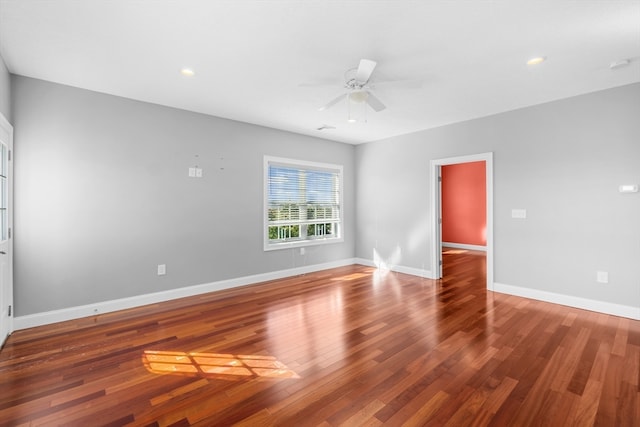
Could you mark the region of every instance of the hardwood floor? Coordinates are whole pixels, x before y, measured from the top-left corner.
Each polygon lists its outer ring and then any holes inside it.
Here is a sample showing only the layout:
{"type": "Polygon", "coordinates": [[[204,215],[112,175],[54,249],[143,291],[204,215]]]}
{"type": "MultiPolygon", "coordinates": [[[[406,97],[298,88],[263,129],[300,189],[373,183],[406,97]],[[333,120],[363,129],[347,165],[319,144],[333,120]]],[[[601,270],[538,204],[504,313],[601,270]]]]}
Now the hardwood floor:
{"type": "Polygon", "coordinates": [[[335,426],[422,425],[445,426],[640,426],[640,322],[486,291],[483,254],[449,249],[445,255],[445,280],[435,281],[397,273],[383,273],[365,266],[351,266],[104,315],[14,332],[0,354],[0,425],[140,426],[226,426],[230,425],[335,426]]]}

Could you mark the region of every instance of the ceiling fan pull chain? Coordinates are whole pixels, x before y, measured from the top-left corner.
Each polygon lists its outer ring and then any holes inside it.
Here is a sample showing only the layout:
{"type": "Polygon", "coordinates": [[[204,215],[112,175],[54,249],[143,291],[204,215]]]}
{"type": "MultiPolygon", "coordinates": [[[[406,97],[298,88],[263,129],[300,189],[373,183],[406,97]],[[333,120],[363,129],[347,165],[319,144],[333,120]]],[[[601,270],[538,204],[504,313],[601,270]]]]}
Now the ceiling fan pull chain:
{"type": "MultiPolygon", "coordinates": [[[[363,124],[364,122],[365,124],[368,122],[367,109],[367,104],[366,100],[368,97],[368,95],[362,103],[363,124]]],[[[369,94],[365,92],[367,95],[369,94]]]]}

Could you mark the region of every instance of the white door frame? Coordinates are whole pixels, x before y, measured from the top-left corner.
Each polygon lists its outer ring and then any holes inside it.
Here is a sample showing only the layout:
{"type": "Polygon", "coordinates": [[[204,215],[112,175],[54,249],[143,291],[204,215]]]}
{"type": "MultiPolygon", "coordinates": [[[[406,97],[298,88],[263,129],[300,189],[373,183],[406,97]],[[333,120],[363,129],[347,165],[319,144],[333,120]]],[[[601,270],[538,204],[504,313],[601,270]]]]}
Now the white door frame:
{"type": "Polygon", "coordinates": [[[493,290],[494,284],[493,216],[493,152],[487,152],[478,154],[432,160],[430,166],[431,188],[431,225],[432,229],[431,252],[431,256],[432,274],[433,278],[438,279],[442,277],[442,271],[440,263],[441,256],[442,240],[440,229],[440,202],[441,198],[439,180],[441,166],[448,165],[481,161],[485,161],[486,190],[486,277],[488,290],[493,290]]]}
{"type": "Polygon", "coordinates": [[[12,237],[13,219],[13,163],[12,159],[13,151],[13,127],[0,112],[0,141],[6,145],[8,158],[6,174],[8,186],[7,203],[7,233],[6,240],[0,242],[0,247],[2,262],[6,262],[7,273],[6,274],[6,281],[0,280],[0,302],[0,348],[3,344],[7,336],[13,332],[13,241],[12,237]]]}

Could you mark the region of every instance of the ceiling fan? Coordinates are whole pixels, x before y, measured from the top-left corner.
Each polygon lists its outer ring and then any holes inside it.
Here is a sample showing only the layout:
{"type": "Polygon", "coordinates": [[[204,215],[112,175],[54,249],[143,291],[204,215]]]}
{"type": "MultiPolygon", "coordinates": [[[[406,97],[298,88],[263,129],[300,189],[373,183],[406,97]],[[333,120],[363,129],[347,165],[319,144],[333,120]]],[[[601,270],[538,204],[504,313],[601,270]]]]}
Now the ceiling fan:
{"type": "Polygon", "coordinates": [[[345,71],[345,81],[344,88],[347,89],[347,92],[338,96],[319,109],[319,111],[323,111],[333,106],[346,98],[351,102],[359,104],[365,103],[371,107],[375,112],[383,111],[386,107],[378,98],[371,93],[371,87],[369,83],[372,74],[377,64],[374,60],[361,59],[358,67],[345,71]]]}

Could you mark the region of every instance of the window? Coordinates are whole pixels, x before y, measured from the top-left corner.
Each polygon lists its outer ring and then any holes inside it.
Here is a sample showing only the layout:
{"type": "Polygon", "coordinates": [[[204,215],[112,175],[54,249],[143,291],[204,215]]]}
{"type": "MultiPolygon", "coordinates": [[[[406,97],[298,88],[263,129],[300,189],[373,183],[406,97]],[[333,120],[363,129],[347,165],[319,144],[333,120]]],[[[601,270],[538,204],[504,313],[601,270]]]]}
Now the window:
{"type": "Polygon", "coordinates": [[[264,167],[265,181],[264,236],[264,249],[269,250],[342,241],[342,166],[285,159],[265,156],[264,167]]]}

